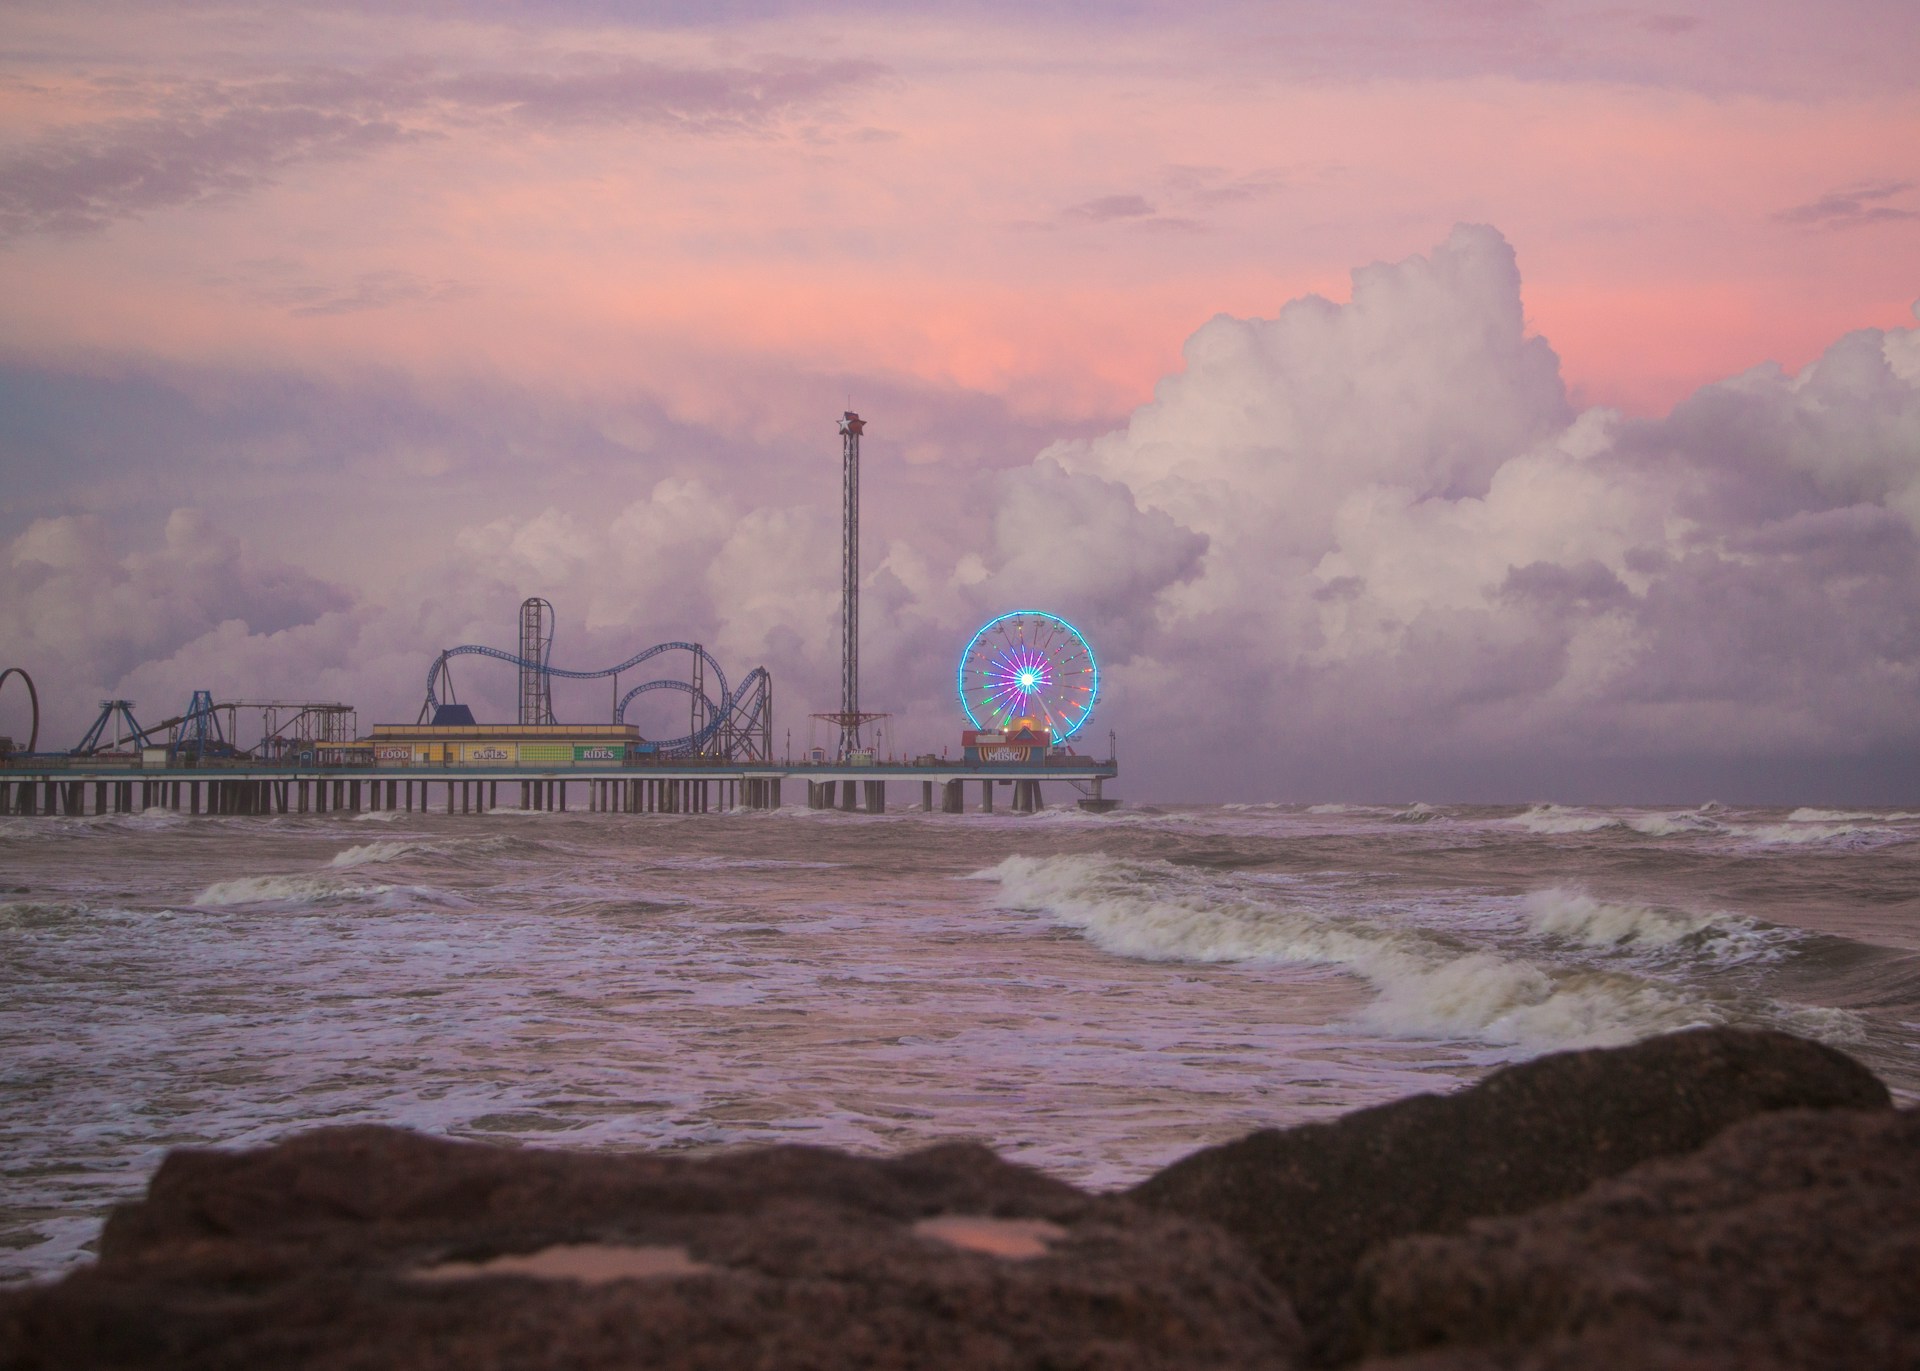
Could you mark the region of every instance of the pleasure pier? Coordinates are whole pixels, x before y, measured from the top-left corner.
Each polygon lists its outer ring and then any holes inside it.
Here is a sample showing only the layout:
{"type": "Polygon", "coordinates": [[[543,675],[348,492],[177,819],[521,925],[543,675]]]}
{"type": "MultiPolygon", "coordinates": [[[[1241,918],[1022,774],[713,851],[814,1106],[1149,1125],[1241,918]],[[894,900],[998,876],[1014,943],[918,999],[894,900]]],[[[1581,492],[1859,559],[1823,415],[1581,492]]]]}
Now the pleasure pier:
{"type": "Polygon", "coordinates": [[[888,810],[888,786],[918,783],[920,812],[963,813],[971,781],[979,813],[995,812],[997,790],[1006,787],[1006,809],[1031,814],[1042,807],[1042,782],[1067,782],[1081,793],[1081,807],[1101,812],[1115,803],[1102,795],[1102,784],[1118,775],[1112,759],[1050,757],[1042,764],[923,762],[733,764],[695,759],[588,767],[342,765],[302,767],[238,760],[202,766],[142,766],[136,758],[15,757],[0,766],[0,816],[74,816],[168,811],[196,815],[281,815],[395,811],[481,814],[500,809],[640,814],[689,814],[781,808],[790,783],[804,783],[807,808],[879,814],[888,810]]]}

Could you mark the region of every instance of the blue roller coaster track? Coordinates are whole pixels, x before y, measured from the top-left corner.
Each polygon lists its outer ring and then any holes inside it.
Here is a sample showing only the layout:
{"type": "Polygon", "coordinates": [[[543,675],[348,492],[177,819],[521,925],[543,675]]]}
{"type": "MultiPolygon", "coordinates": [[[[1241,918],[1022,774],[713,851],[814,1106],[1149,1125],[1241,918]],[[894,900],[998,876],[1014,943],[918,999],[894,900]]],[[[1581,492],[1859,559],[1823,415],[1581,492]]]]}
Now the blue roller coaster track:
{"type": "Polygon", "coordinates": [[[493,659],[546,676],[572,680],[613,678],[657,656],[677,651],[692,655],[694,682],[660,678],[639,684],[620,696],[613,710],[613,723],[622,724],[627,706],[640,695],[661,690],[677,691],[688,695],[703,721],[686,735],[656,742],[658,753],[668,756],[721,754],[732,760],[769,760],[772,700],[771,677],[764,667],[755,667],[742,679],[738,693],[730,687],[723,667],[700,643],[678,641],[656,644],[611,667],[595,670],[568,670],[523,657],[517,653],[482,645],[462,645],[442,650],[430,669],[419,722],[429,721],[441,704],[454,702],[448,663],[452,657],[472,655],[493,659]],[[718,701],[704,689],[704,673],[710,672],[718,687],[718,701]],[[447,699],[439,697],[444,682],[447,699]]]}

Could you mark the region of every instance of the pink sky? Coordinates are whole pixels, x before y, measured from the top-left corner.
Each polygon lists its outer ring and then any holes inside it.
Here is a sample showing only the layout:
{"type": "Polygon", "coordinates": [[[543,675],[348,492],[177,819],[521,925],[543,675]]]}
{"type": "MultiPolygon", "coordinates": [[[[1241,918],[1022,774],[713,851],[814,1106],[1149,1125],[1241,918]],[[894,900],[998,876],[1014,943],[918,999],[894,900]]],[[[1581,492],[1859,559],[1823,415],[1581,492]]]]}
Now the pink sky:
{"type": "MultiPolygon", "coordinates": [[[[1652,9],[1548,2],[1128,6],[1094,23],[1082,7],[982,3],[938,17],[882,4],[663,6],[648,20],[599,3],[337,6],[95,3],[15,5],[0,54],[0,451],[10,471],[0,522],[19,567],[107,555],[129,582],[208,540],[286,592],[243,610],[115,600],[31,628],[42,655],[71,663],[75,695],[188,673],[194,634],[224,631],[249,671],[330,657],[340,692],[405,693],[349,661],[403,586],[497,576],[418,634],[487,633],[501,601],[579,579],[581,599],[605,590],[575,551],[621,527],[667,528],[679,480],[732,511],[668,572],[628,565],[646,610],[613,593],[564,614],[609,636],[709,631],[768,652],[774,610],[732,613],[720,586],[773,605],[726,549],[748,527],[831,572],[830,418],[847,403],[870,413],[877,458],[873,561],[899,584],[901,652],[933,652],[1018,556],[1002,502],[1056,443],[1096,519],[1098,482],[1123,481],[1144,519],[1199,509],[1134,449],[1210,319],[1266,320],[1309,293],[1347,301],[1353,270],[1436,252],[1458,224],[1490,225],[1518,258],[1524,326],[1558,353],[1563,399],[1520,384],[1488,443],[1532,441],[1596,405],[1656,424],[1700,388],[1772,361],[1797,373],[1853,329],[1910,329],[1920,286],[1920,92],[1907,69],[1920,26],[1912,4],[1682,3],[1652,9]],[[524,562],[471,560],[496,535],[524,562]]],[[[1427,300],[1408,266],[1341,327],[1379,343],[1323,384],[1363,391],[1396,368],[1443,377],[1469,352],[1494,366],[1516,340],[1447,331],[1505,315],[1490,239],[1454,254],[1480,274],[1427,300]]],[[[1114,615],[1219,613],[1215,595],[1261,578],[1230,563],[1234,532],[1193,515],[1208,564],[1142,527],[1141,602],[1114,615]]],[[[1348,504],[1323,507],[1339,537],[1303,530],[1290,585],[1363,557],[1348,504]]],[[[1213,385],[1210,404],[1259,406],[1303,382],[1281,370],[1213,385]]],[[[1429,497],[1476,498],[1494,465],[1470,465],[1429,497]]],[[[1624,542],[1588,549],[1639,595],[1624,542]]],[[[432,650],[392,628],[390,675],[432,650]]],[[[1308,462],[1333,441],[1290,430],[1282,449],[1308,462]]],[[[1460,603],[1505,594],[1493,564],[1460,603]]],[[[1222,416],[1203,405],[1180,411],[1203,433],[1222,416]]],[[[1535,559],[1561,543],[1514,534],[1535,559]]]]}
{"type": "Polygon", "coordinates": [[[10,300],[0,344],[19,356],[128,349],[200,362],[387,363],[422,371],[495,366],[590,386],[629,387],[642,363],[670,403],[711,418],[710,380],[734,357],[804,369],[888,373],[998,395],[1032,414],[1108,419],[1145,400],[1189,331],[1214,313],[1261,314],[1310,289],[1342,295],[1349,266],[1414,251],[1458,220],[1495,223],[1520,251],[1532,324],[1561,351],[1570,383],[1586,400],[1657,413],[1703,382],[1766,359],[1798,368],[1844,328],[1901,325],[1920,286],[1920,194],[1900,182],[1920,163],[1920,89],[1831,82],[1819,91],[1721,88],[1733,9],[1681,31],[1568,11],[1565,41],[1587,28],[1642,59],[1638,79],[1502,73],[1498,25],[1481,36],[1493,59],[1406,72],[1394,58],[1414,37],[1380,21],[1380,72],[1352,68],[1353,34],[1320,35],[1345,68],[1317,78],[1264,69],[1209,24],[1145,18],[1109,29],[1006,16],[963,22],[810,11],[686,28],[347,16],[319,22],[268,9],[246,24],[229,7],[165,21],[58,6],[24,15],[0,109],[16,150],[140,135],[140,121],[267,120],[247,104],[323,69],[368,83],[303,109],[398,130],[392,142],[271,130],[251,135],[237,156],[210,137],[201,191],[100,212],[97,230],[17,236],[0,275],[10,300]],[[712,126],[666,127],[616,82],[602,104],[532,113],[444,86],[473,71],[593,79],[625,63],[851,73],[764,115],[717,111],[712,126]],[[1795,209],[1892,186],[1876,198],[1791,222],[1795,209]],[[693,376],[659,377],[677,354],[699,357],[693,376]]]}

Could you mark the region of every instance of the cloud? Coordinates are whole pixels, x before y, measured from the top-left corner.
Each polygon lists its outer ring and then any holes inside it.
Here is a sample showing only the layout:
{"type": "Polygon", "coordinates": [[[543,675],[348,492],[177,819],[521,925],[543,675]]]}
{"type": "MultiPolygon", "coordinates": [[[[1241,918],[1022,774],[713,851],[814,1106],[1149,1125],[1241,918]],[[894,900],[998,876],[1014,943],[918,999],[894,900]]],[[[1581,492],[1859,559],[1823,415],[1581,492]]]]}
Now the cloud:
{"type": "Polygon", "coordinates": [[[1879,181],[1832,191],[1811,202],[1776,212],[1772,217],[1778,222],[1802,226],[1834,229],[1849,228],[1870,224],[1920,219],[1920,211],[1883,202],[1912,190],[1915,183],[1911,181],[1879,181]]]}
{"type": "Polygon", "coordinates": [[[1668,13],[1636,13],[1632,21],[1645,30],[1660,34],[1674,36],[1690,33],[1699,28],[1701,22],[1698,16],[1668,13]]]}
{"type": "Polygon", "coordinates": [[[1107,222],[1115,220],[1136,219],[1154,215],[1156,211],[1154,206],[1140,194],[1116,194],[1100,197],[1071,206],[1063,212],[1066,217],[1094,222],[1107,222]]]}
{"type": "MultiPolygon", "coordinates": [[[[1348,299],[1298,298],[1269,318],[1215,317],[1187,339],[1183,363],[1123,425],[1045,445],[1030,461],[984,458],[1031,436],[1010,426],[961,460],[906,461],[917,397],[902,392],[870,407],[862,652],[864,704],[891,712],[890,745],[917,752],[953,741],[952,659],[976,625],[1010,608],[1051,608],[1080,624],[1104,662],[1107,694],[1093,727],[1119,729],[1135,796],[1741,798],[1799,799],[1815,770],[1854,795],[1892,794],[1920,741],[1920,330],[1860,330],[1795,374],[1765,364],[1704,388],[1663,418],[1639,420],[1570,403],[1552,347],[1528,331],[1517,255],[1493,228],[1461,226],[1429,253],[1355,270],[1348,299]]],[[[247,694],[299,688],[357,703],[366,722],[412,716],[432,653],[461,641],[511,645],[519,599],[545,594],[560,613],[555,661],[596,668],[669,638],[709,643],[734,675],[765,663],[794,741],[838,698],[838,455],[825,421],[754,444],[651,416],[644,451],[607,442],[612,418],[578,397],[511,395],[452,397],[501,453],[460,459],[457,479],[396,480],[346,528],[354,589],[282,564],[206,515],[172,514],[156,547],[129,553],[99,516],[42,519],[20,526],[0,557],[0,634],[54,696],[171,699],[198,685],[247,694]]],[[[460,690],[487,718],[511,715],[512,675],[463,662],[460,690]]],[[[561,685],[555,703],[571,718],[605,717],[605,684],[561,685]]],[[[440,431],[409,395],[380,391],[397,433],[440,431]]],[[[336,392],[292,393],[300,417],[343,403],[336,392]]],[[[177,471],[191,475],[189,430],[176,417],[177,471]]],[[[964,405],[926,418],[929,431],[975,419],[964,405]]],[[[165,414],[149,386],[125,403],[165,414]]]]}
{"type": "Polygon", "coordinates": [[[1106,652],[1118,661],[1128,657],[1162,592],[1195,576],[1208,544],[1206,536],[1183,526],[1162,510],[1141,510],[1128,486],[1093,475],[1071,473],[1044,457],[1029,467],[1004,474],[998,482],[990,574],[969,586],[971,602],[984,612],[1000,613],[999,606],[1016,606],[1041,586],[1054,604],[1100,632],[1106,652]]]}
{"type": "Polygon", "coordinates": [[[256,188],[295,163],[363,156],[401,141],[410,135],[393,121],[319,110],[258,105],[243,109],[118,120],[57,133],[0,164],[0,239],[38,232],[77,233],[100,229],[115,220],[256,188]]]}
{"type": "MultiPolygon", "coordinates": [[[[1151,233],[1188,233],[1204,231],[1207,225],[1191,217],[1162,214],[1151,201],[1139,194],[1113,194],[1072,205],[1061,213],[1061,219],[1069,223],[1122,224],[1132,231],[1151,233]]],[[[1027,222],[1014,226],[1023,229],[1044,229],[1052,226],[1027,222]]],[[[1205,196],[1194,195],[1189,198],[1204,202],[1205,196]]]]}
{"type": "MultiPolygon", "coordinates": [[[[0,560],[0,636],[13,660],[46,684],[42,694],[50,725],[42,733],[56,745],[99,697],[120,693],[112,687],[154,660],[166,660],[225,624],[244,636],[270,637],[348,610],[354,602],[348,593],[260,553],[192,509],[177,509],[167,517],[161,542],[153,549],[122,553],[106,523],[95,515],[38,519],[8,543],[0,560]]],[[[224,670],[228,663],[212,657],[200,663],[204,671],[224,670]]]]}
{"type": "Polygon", "coordinates": [[[1481,493],[1503,462],[1565,426],[1571,416],[1553,351],[1524,332],[1514,254],[1490,228],[1464,227],[1430,257],[1355,271],[1352,301],[1342,307],[1315,295],[1291,302],[1271,321],[1216,317],[1186,341],[1186,370],[1159,383],[1154,401],[1135,413],[1122,432],[1058,445],[1047,454],[1065,466],[1119,480],[1190,528],[1235,538],[1256,531],[1263,540],[1304,549],[1326,542],[1338,502],[1356,486],[1389,479],[1419,497],[1481,493]]]}
{"type": "Polygon", "coordinates": [[[810,61],[774,59],[752,66],[702,68],[626,60],[556,73],[515,71],[462,73],[432,83],[433,96],[473,110],[498,110],[520,121],[537,125],[637,124],[705,134],[761,129],[796,110],[864,85],[886,73],[879,63],[853,59],[810,61]]]}
{"type": "Polygon", "coordinates": [[[1264,198],[1286,188],[1287,180],[1277,172],[1263,171],[1236,177],[1217,167],[1186,165],[1173,165],[1165,169],[1163,180],[1169,192],[1199,206],[1210,207],[1240,204],[1264,198]]]}
{"type": "Polygon", "coordinates": [[[303,284],[262,292],[263,297],[284,305],[294,317],[325,317],[394,307],[399,305],[432,303],[462,293],[460,283],[449,280],[429,280],[411,272],[396,270],[357,273],[343,290],[331,290],[322,285],[303,284]]]}
{"type": "MultiPolygon", "coordinates": [[[[1524,775],[1543,788],[1631,757],[1643,777],[1705,775],[1716,760],[1898,753],[1920,744],[1911,703],[1920,683],[1920,390],[1908,334],[1864,331],[1843,338],[1797,377],[1767,366],[1705,389],[1663,421],[1630,422],[1606,410],[1572,411],[1547,344],[1526,334],[1515,256],[1495,231],[1466,226],[1430,255],[1356,271],[1350,301],[1295,300],[1271,320],[1214,319],[1187,341],[1185,366],[1119,431],[1055,445],[1039,463],[1124,486],[1140,507],[1208,539],[1196,574],[1160,579],[1103,607],[1103,619],[1128,622],[1126,680],[1155,688],[1128,692],[1132,749],[1200,795],[1307,776],[1354,787],[1419,777],[1472,794],[1524,775]]],[[[1076,590],[1082,567],[1126,568],[1136,533],[1069,538],[1058,568],[1021,566],[1037,597],[1076,590]]]]}
{"type": "Polygon", "coordinates": [[[302,164],[355,159],[485,122],[526,129],[590,126],[651,128],[676,134],[706,136],[761,132],[885,74],[880,64],[852,58],[813,62],[771,57],[750,65],[685,65],[585,56],[560,60],[554,69],[500,68],[442,72],[419,59],[394,59],[362,71],[333,68],[304,69],[245,80],[207,80],[184,84],[106,82],[94,100],[111,115],[58,128],[0,161],[0,240],[36,233],[74,234],[95,231],[121,219],[257,189],[302,164]],[[152,112],[130,117],[117,112],[144,101],[152,112]]]}

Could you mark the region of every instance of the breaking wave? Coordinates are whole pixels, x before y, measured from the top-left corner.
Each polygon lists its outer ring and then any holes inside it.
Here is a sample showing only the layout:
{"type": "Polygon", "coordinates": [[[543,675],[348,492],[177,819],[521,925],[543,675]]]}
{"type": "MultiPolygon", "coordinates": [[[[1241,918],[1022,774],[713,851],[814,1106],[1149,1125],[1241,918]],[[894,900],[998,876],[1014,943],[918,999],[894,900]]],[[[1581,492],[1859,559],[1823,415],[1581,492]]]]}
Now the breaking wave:
{"type": "Polygon", "coordinates": [[[1009,906],[1045,913],[1057,924],[1079,930],[1102,951],[1139,959],[1333,966],[1364,979],[1376,994],[1361,1021],[1377,1031],[1396,1036],[1476,1039],[1534,1050],[1629,1041],[1653,1033],[1720,1020],[1720,1012],[1675,987],[1623,971],[1547,965],[1465,945],[1460,939],[1412,926],[1274,902],[1168,863],[1128,861],[1099,854],[1043,858],[1011,857],[979,876],[999,881],[1009,906]]]}
{"type": "Polygon", "coordinates": [[[1765,847],[1799,847],[1818,846],[1842,849],[1870,848],[1905,840],[1908,835],[1903,831],[1882,826],[1870,828],[1847,822],[1790,821],[1782,823],[1741,826],[1730,831],[1743,840],[1765,847]]]}
{"type": "Polygon", "coordinates": [[[348,848],[335,855],[328,864],[332,868],[348,868],[391,861],[413,854],[433,854],[442,850],[434,844],[400,840],[377,841],[348,848]]]}
{"type": "Polygon", "coordinates": [[[1682,835],[1713,834],[1723,832],[1725,827],[1718,821],[1703,812],[1638,815],[1625,820],[1625,826],[1644,836],[1663,837],[1682,835]]]}
{"type": "Polygon", "coordinates": [[[318,905],[367,902],[394,908],[410,904],[465,905],[470,902],[452,892],[423,886],[345,884],[322,875],[271,875],[238,878],[215,883],[200,892],[191,902],[194,907],[209,908],[251,905],[318,905]]]}
{"type": "Polygon", "coordinates": [[[1613,816],[1601,815],[1551,804],[1534,805],[1524,813],[1506,821],[1512,826],[1537,835],[1569,835],[1595,832],[1619,825],[1621,821],[1613,816]]]}
{"type": "Polygon", "coordinates": [[[1601,900],[1579,889],[1556,886],[1530,892],[1523,901],[1523,911],[1533,933],[1590,948],[1633,952],[1675,948],[1725,964],[1775,956],[1794,939],[1790,932],[1727,912],[1701,913],[1630,902],[1601,900]]]}

